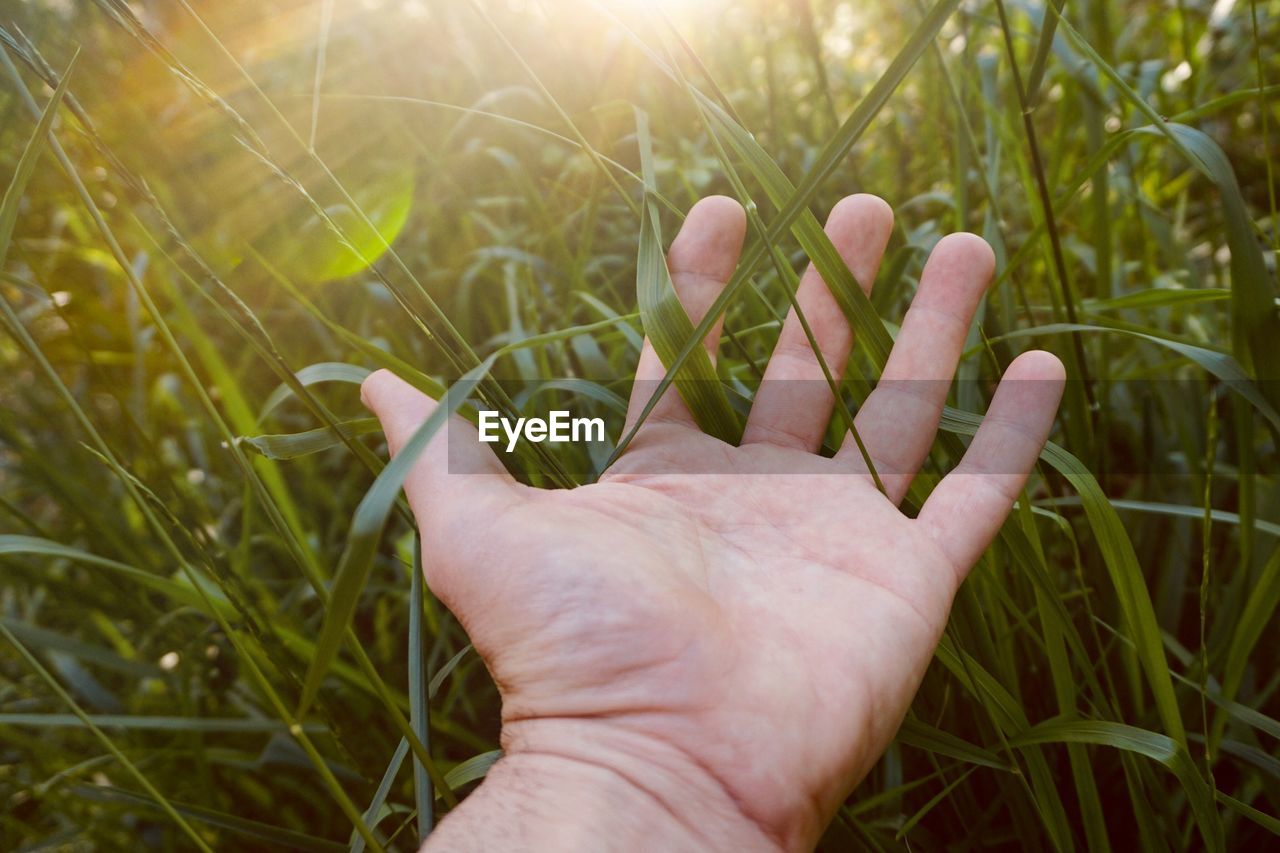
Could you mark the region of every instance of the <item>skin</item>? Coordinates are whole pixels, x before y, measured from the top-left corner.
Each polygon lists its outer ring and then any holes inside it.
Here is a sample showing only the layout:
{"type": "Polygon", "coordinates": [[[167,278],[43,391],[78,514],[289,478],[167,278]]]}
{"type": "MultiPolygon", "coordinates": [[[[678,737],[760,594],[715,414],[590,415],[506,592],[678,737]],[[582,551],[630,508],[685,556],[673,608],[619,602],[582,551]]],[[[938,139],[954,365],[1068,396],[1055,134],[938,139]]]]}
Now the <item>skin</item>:
{"type": "MultiPolygon", "coordinates": [[[[803,850],[812,848],[839,805],[884,751],[902,721],[942,632],[957,587],[1000,528],[1048,435],[1061,394],[1064,368],[1051,354],[1029,351],[1010,363],[983,424],[958,468],[942,480],[914,520],[897,508],[931,445],[969,325],[993,270],[992,250],[975,235],[954,234],[933,250],[879,386],[855,417],[857,428],[888,494],[877,490],[853,439],[832,458],[817,456],[834,401],[796,317],[787,317],[739,447],[703,435],[674,390],[660,401],[626,454],[595,484],[568,490],[538,490],[516,483],[463,419],[451,420],[448,439],[432,440],[405,486],[423,535],[425,576],[432,591],[457,615],[501,690],[504,755],[481,786],[433,833],[427,849],[803,850]]],[[[734,271],[746,224],[737,202],[714,196],[694,205],[667,256],[675,289],[691,319],[698,321],[734,271]]],[[[825,229],[859,283],[872,283],[893,223],[889,206],[874,196],[855,195],[838,203],[825,229]]],[[[393,454],[437,405],[385,370],[366,380],[362,398],[381,420],[393,454]]],[[[802,279],[797,298],[831,369],[846,363],[853,335],[821,277],[811,267],[802,279]]],[[[646,340],[628,420],[634,421],[664,369],[646,340]]],[[[705,342],[714,358],[719,324],[705,342]]]]}

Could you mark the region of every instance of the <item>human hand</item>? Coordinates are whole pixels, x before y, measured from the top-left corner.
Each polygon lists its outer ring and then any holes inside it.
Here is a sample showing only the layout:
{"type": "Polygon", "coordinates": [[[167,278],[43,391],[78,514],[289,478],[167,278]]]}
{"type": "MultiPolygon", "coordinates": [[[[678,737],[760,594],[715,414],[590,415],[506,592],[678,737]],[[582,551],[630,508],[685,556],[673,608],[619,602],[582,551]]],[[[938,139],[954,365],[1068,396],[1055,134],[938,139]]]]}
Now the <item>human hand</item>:
{"type": "MultiPolygon", "coordinates": [[[[914,520],[897,509],[932,443],[951,378],[994,263],[990,248],[976,236],[959,234],[940,240],[927,263],[882,379],[854,421],[888,495],[877,490],[852,439],[832,459],[816,455],[835,402],[794,312],[788,316],[738,448],[701,433],[675,390],[668,390],[621,459],[595,483],[570,490],[540,490],[517,484],[461,417],[450,421],[450,439],[430,442],[405,487],[422,532],[427,583],[463,624],[502,692],[502,758],[479,789],[431,836],[441,849],[804,849],[812,846],[842,800],[878,759],[901,723],[943,630],[956,589],[1003,523],[1048,435],[1061,393],[1064,368],[1047,352],[1027,352],[1012,362],[961,465],[939,484],[914,520]],[[466,453],[465,465],[450,473],[449,454],[466,453]]],[[[731,199],[714,196],[694,205],[667,258],[679,299],[697,323],[735,269],[745,230],[743,210],[731,199]]],[[[859,282],[871,285],[891,230],[892,213],[879,198],[859,194],[842,200],[830,214],[826,231],[859,282]]],[[[437,403],[382,370],[366,380],[362,395],[384,426],[392,452],[404,444],[437,403]]],[[[796,297],[833,372],[847,361],[853,334],[819,275],[810,267],[796,297]]],[[[664,368],[646,341],[627,422],[633,423],[664,368]]],[[[717,323],[706,339],[712,357],[721,332],[717,323]]]]}

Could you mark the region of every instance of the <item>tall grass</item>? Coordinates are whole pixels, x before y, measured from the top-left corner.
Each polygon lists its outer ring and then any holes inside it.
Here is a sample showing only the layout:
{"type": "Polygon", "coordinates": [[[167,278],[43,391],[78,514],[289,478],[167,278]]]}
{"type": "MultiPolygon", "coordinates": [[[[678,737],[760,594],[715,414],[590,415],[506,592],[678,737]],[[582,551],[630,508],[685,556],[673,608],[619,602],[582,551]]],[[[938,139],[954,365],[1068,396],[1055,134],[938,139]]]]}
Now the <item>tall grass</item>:
{"type": "Polygon", "coordinates": [[[705,429],[734,439],[804,262],[814,260],[858,333],[834,434],[874,384],[930,246],[949,230],[975,230],[993,243],[999,260],[930,463],[907,500],[916,506],[972,433],[999,368],[1031,345],[1058,350],[1073,378],[1052,442],[1014,515],[959,595],[943,644],[898,739],[829,828],[825,849],[1239,849],[1280,836],[1280,489],[1280,319],[1277,315],[1276,96],[1280,89],[1280,2],[1074,3],[770,0],[657,8],[624,0],[94,3],[0,4],[0,326],[0,847],[412,849],[497,760],[497,693],[457,622],[423,589],[411,516],[396,493],[433,420],[392,466],[354,386],[381,366],[466,412],[474,400],[507,412],[565,408],[609,422],[614,453],[541,446],[512,463],[521,479],[550,489],[590,481],[625,447],[623,402],[645,328],[705,429]],[[716,191],[741,198],[752,225],[741,265],[716,307],[727,319],[716,366],[697,344],[714,317],[693,327],[665,288],[661,251],[693,199],[716,191]],[[878,192],[895,206],[898,225],[871,297],[865,297],[819,228],[824,210],[851,191],[878,192]]]}

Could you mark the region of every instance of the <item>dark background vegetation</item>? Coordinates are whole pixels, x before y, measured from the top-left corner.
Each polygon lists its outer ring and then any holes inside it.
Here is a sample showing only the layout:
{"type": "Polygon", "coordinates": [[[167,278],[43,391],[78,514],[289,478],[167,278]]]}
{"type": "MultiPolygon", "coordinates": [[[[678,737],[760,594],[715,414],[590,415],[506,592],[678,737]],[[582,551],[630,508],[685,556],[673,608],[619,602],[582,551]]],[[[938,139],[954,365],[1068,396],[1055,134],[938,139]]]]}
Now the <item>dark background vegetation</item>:
{"type": "MultiPolygon", "coordinates": [[[[0,2],[0,185],[9,186],[63,71],[80,50],[52,131],[27,185],[5,201],[17,215],[0,287],[0,849],[344,848],[365,811],[364,842],[411,850],[430,820],[467,792],[495,756],[499,706],[493,684],[453,618],[413,583],[414,538],[402,508],[391,514],[336,661],[322,666],[327,592],[353,542],[372,541],[352,520],[386,454],[352,383],[386,365],[432,392],[494,351],[513,408],[542,406],[548,397],[617,427],[643,328],[635,303],[641,141],[651,141],[667,240],[692,201],[708,193],[747,194],[767,228],[793,191],[769,186],[767,152],[817,217],[849,191],[876,192],[894,204],[898,222],[871,303],[893,330],[933,242],[953,229],[981,232],[998,250],[998,276],[975,327],[952,405],[979,414],[998,370],[1025,347],[1049,347],[1064,358],[1073,380],[1053,439],[1064,454],[1043,464],[1013,520],[961,592],[946,639],[899,740],[840,812],[823,845],[835,849],[1262,849],[1280,835],[1280,651],[1275,613],[1280,596],[1276,278],[1280,4],[1274,0],[957,3],[935,36],[928,2],[789,0],[670,4],[670,21],[642,1],[289,0],[0,2]],[[729,143],[706,103],[755,136],[754,159],[729,143]],[[308,677],[321,688],[301,721],[293,714],[308,677]],[[915,45],[919,60],[897,77],[890,60],[915,45]]],[[[776,243],[791,267],[757,263],[729,305],[720,376],[735,399],[748,399],[805,253],[785,234],[776,243]]],[[[526,481],[561,485],[554,459],[520,460],[526,481]]],[[[564,458],[560,470],[598,472],[603,458],[564,458]]],[[[875,377],[875,358],[860,350],[850,374],[875,377]]],[[[945,470],[952,454],[940,444],[930,470],[945,470]]],[[[855,407],[866,384],[845,388],[855,407]]]]}

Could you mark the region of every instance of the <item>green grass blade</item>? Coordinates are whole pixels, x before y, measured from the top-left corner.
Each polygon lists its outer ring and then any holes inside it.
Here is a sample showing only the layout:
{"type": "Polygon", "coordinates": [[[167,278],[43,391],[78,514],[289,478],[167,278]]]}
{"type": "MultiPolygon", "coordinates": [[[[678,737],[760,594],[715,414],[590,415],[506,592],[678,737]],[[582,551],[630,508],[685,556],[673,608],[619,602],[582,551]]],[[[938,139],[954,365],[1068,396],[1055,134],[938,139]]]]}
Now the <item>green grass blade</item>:
{"type": "MultiPolygon", "coordinates": [[[[1024,732],[1030,724],[1020,700],[972,656],[956,647],[952,640],[944,636],[936,652],[937,659],[987,710],[1010,756],[1010,764],[1014,763],[1010,734],[1024,732]]],[[[1071,831],[1062,801],[1045,755],[1040,750],[1023,750],[1023,756],[1028,765],[1025,784],[1041,823],[1056,848],[1060,850],[1074,849],[1071,831]]]]}
{"type": "Polygon", "coordinates": [[[332,587],[329,604],[305,678],[296,716],[301,718],[316,696],[320,686],[345,637],[372,565],[379,538],[413,464],[435,434],[464,402],[491,367],[496,356],[491,355],[461,378],[451,387],[436,409],[379,475],[356,510],[332,587]]]}
{"type": "MultiPolygon", "coordinates": [[[[288,727],[278,720],[251,718],[234,718],[182,717],[147,715],[111,715],[95,714],[87,715],[87,722],[74,714],[22,713],[0,713],[0,724],[36,728],[71,728],[80,727],[115,728],[144,731],[192,732],[219,734],[267,734],[288,733],[288,727]]],[[[313,733],[324,733],[326,727],[308,723],[306,730],[313,733]]]]}
{"type": "Polygon", "coordinates": [[[1219,791],[1216,799],[1233,810],[1274,834],[1280,837],[1280,819],[1265,813],[1237,799],[1219,791]]]}
{"type": "MultiPolygon", "coordinates": [[[[1113,498],[1110,502],[1113,507],[1118,510],[1187,518],[1200,520],[1203,516],[1203,509],[1194,506],[1147,501],[1141,501],[1113,498]]],[[[1280,524],[1254,518],[1251,526],[1253,530],[1274,537],[1280,538],[1280,524]]],[[[1215,509],[1212,513],[1212,520],[1216,523],[1224,523],[1232,525],[1240,525],[1245,523],[1241,515],[1236,513],[1215,509]]],[[[1043,506],[1080,506],[1080,498],[1049,498],[1038,503],[1043,506]]]]}
{"type": "MultiPolygon", "coordinates": [[[[419,535],[415,534],[413,542],[413,559],[409,601],[410,612],[408,634],[410,723],[424,748],[430,749],[430,691],[426,672],[424,624],[424,575],[422,563],[422,543],[419,535]]],[[[418,845],[424,844],[434,825],[433,793],[431,780],[424,765],[415,754],[414,759],[414,781],[415,801],[418,812],[418,845]]]]}
{"type": "Polygon", "coordinates": [[[344,444],[348,439],[380,431],[381,426],[377,418],[360,418],[341,422],[333,427],[324,427],[291,434],[269,434],[239,437],[236,442],[270,459],[287,460],[323,451],[344,444]]]}
{"type": "MultiPolygon", "coordinates": [[[[372,798],[369,806],[364,813],[364,825],[372,832],[377,825],[384,804],[405,757],[409,751],[408,741],[402,738],[387,767],[372,798]]],[[[363,853],[365,845],[362,837],[353,829],[348,844],[349,853],[363,853]]]]}
{"type": "Polygon", "coordinates": [[[1280,604],[1280,548],[1276,548],[1266,563],[1246,599],[1244,610],[1233,629],[1223,668],[1223,679],[1221,695],[1228,700],[1234,700],[1243,680],[1249,657],[1253,651],[1280,604]]]}
{"type": "Polygon", "coordinates": [[[19,210],[19,204],[47,143],[51,128],[59,107],[67,91],[71,75],[78,55],[78,50],[68,65],[58,85],[40,117],[33,135],[29,139],[19,159],[13,176],[0,203],[0,266],[7,257],[19,210]]]}
{"type": "Polygon", "coordinates": [[[1056,14],[1047,14],[1043,16],[1040,35],[1030,69],[1027,76],[1026,89],[1028,106],[1034,107],[1038,102],[1040,89],[1051,51],[1058,21],[1067,0],[1052,0],[1056,14]]]}
{"type": "MultiPolygon", "coordinates": [[[[287,849],[305,851],[342,851],[347,848],[332,841],[265,823],[191,804],[170,800],[173,809],[186,818],[228,831],[242,837],[266,843],[273,849],[287,849]]],[[[161,809],[160,804],[150,798],[116,787],[97,785],[78,785],[72,791],[81,798],[108,803],[115,802],[155,810],[161,809]]]]}
{"type": "Polygon", "coordinates": [[[443,681],[448,677],[469,652],[473,651],[473,646],[467,644],[444,664],[432,677],[428,689],[429,697],[434,698],[443,681]]]}
{"type": "MultiPolygon", "coordinates": [[[[369,369],[361,366],[338,362],[324,362],[308,365],[296,371],[295,378],[304,387],[326,382],[339,382],[359,385],[371,373],[369,369]]],[[[276,408],[294,394],[293,389],[287,384],[282,383],[274,389],[261,406],[258,416],[259,421],[263,420],[276,408]]]]}
{"type": "Polygon", "coordinates": [[[1185,750],[1187,742],[1186,734],[1163,648],[1160,630],[1144,575],[1126,530],[1097,481],[1080,460],[1050,441],[1041,457],[1063,475],[1078,494],[1116,592],[1117,600],[1154,696],[1161,720],[1168,734],[1185,750]]]}
{"type": "MultiPolygon", "coordinates": [[[[1053,618],[1054,610],[1052,603],[1054,596],[1037,587],[1035,594],[1049,667],[1060,715],[1075,717],[1079,709],[1079,692],[1077,682],[1067,655],[1065,632],[1061,623],[1053,618]]],[[[1077,794],[1088,849],[1101,852],[1111,850],[1107,836],[1105,818],[1095,780],[1095,774],[1087,750],[1078,745],[1068,745],[1068,757],[1077,794]]],[[[1031,544],[1041,572],[1048,575],[1048,567],[1044,565],[1044,549],[1029,499],[1025,490],[1019,499],[1016,511],[1022,528],[1031,544]]]]}
{"type": "Polygon", "coordinates": [[[446,774],[446,779],[452,788],[456,788],[484,777],[490,769],[502,756],[502,750],[494,750],[476,755],[457,765],[446,774]]]}
{"type": "MultiPolygon", "coordinates": [[[[1237,358],[1262,382],[1263,393],[1276,405],[1280,405],[1280,321],[1275,304],[1277,294],[1270,275],[1234,170],[1220,146],[1203,132],[1182,124],[1170,123],[1165,127],[1204,169],[1217,188],[1224,216],[1227,242],[1230,252],[1232,327],[1233,349],[1237,358]]],[[[1154,133],[1155,129],[1144,129],[1140,132],[1154,133]]]]}
{"type": "Polygon", "coordinates": [[[1059,16],[1062,27],[1074,44],[1117,88],[1133,106],[1151,122],[1152,128],[1143,131],[1163,134],[1193,167],[1210,179],[1218,189],[1223,206],[1228,244],[1231,250],[1232,296],[1232,337],[1235,356],[1258,378],[1264,380],[1263,393],[1274,403],[1280,406],[1280,348],[1274,344],[1280,337],[1280,317],[1273,306],[1276,294],[1266,270],[1265,261],[1231,164],[1216,142],[1199,130],[1167,121],[1107,63],[1067,21],[1059,16]]]}
{"type": "Polygon", "coordinates": [[[159,677],[164,673],[158,666],[134,656],[124,657],[118,651],[101,644],[84,641],[69,635],[14,618],[0,616],[0,622],[7,626],[17,637],[32,648],[46,650],[69,656],[77,660],[134,677],[159,677]]]}
{"type": "Polygon", "coordinates": [[[999,770],[1009,771],[1013,768],[996,754],[945,731],[929,725],[913,717],[907,717],[894,738],[899,742],[932,753],[945,756],[967,763],[999,770]]]}
{"type": "MultiPolygon", "coordinates": [[[[636,288],[641,318],[646,334],[664,365],[672,365],[690,342],[698,343],[692,323],[675,293],[661,245],[661,232],[656,200],[652,195],[656,188],[648,116],[638,108],[635,113],[642,171],[646,187],[646,196],[642,208],[636,268],[636,288]]],[[[735,445],[741,435],[741,426],[727,399],[709,357],[703,347],[695,345],[684,363],[677,368],[675,385],[702,431],[735,445]]]]}
{"type": "Polygon", "coordinates": [[[1265,384],[1261,386],[1254,382],[1236,360],[1226,354],[1165,337],[1138,332],[1123,328],[1082,324],[1060,323],[1021,329],[990,339],[994,342],[1041,335],[1082,332],[1119,334],[1144,340],[1177,352],[1227,384],[1229,388],[1246,399],[1280,431],[1280,415],[1265,394],[1265,384]]]}
{"type": "Polygon", "coordinates": [[[50,688],[73,712],[98,740],[160,806],[168,817],[189,837],[196,848],[207,853],[213,852],[203,839],[175,809],[138,768],[92,720],[30,651],[4,624],[0,622],[0,631],[26,662],[45,682],[50,688]]]}
{"type": "Polygon", "coordinates": [[[210,605],[227,617],[234,617],[238,612],[221,593],[207,584],[203,595],[187,583],[166,578],[120,562],[99,556],[83,550],[41,538],[15,534],[0,535],[0,556],[8,554],[45,556],[76,561],[108,569],[168,598],[174,602],[204,612],[209,612],[210,605]]]}
{"type": "Polygon", "coordinates": [[[1223,851],[1225,847],[1220,820],[1211,790],[1201,776],[1185,746],[1164,735],[1127,725],[1105,721],[1048,721],[1012,737],[1010,742],[1016,746],[1053,743],[1077,743],[1107,746],[1143,755],[1158,762],[1175,774],[1181,783],[1190,803],[1206,847],[1209,851],[1223,851]]]}
{"type": "Polygon", "coordinates": [[[918,823],[939,804],[952,794],[956,788],[967,781],[977,768],[969,768],[945,786],[905,821],[895,834],[895,838],[900,840],[905,838],[918,823]]]}

